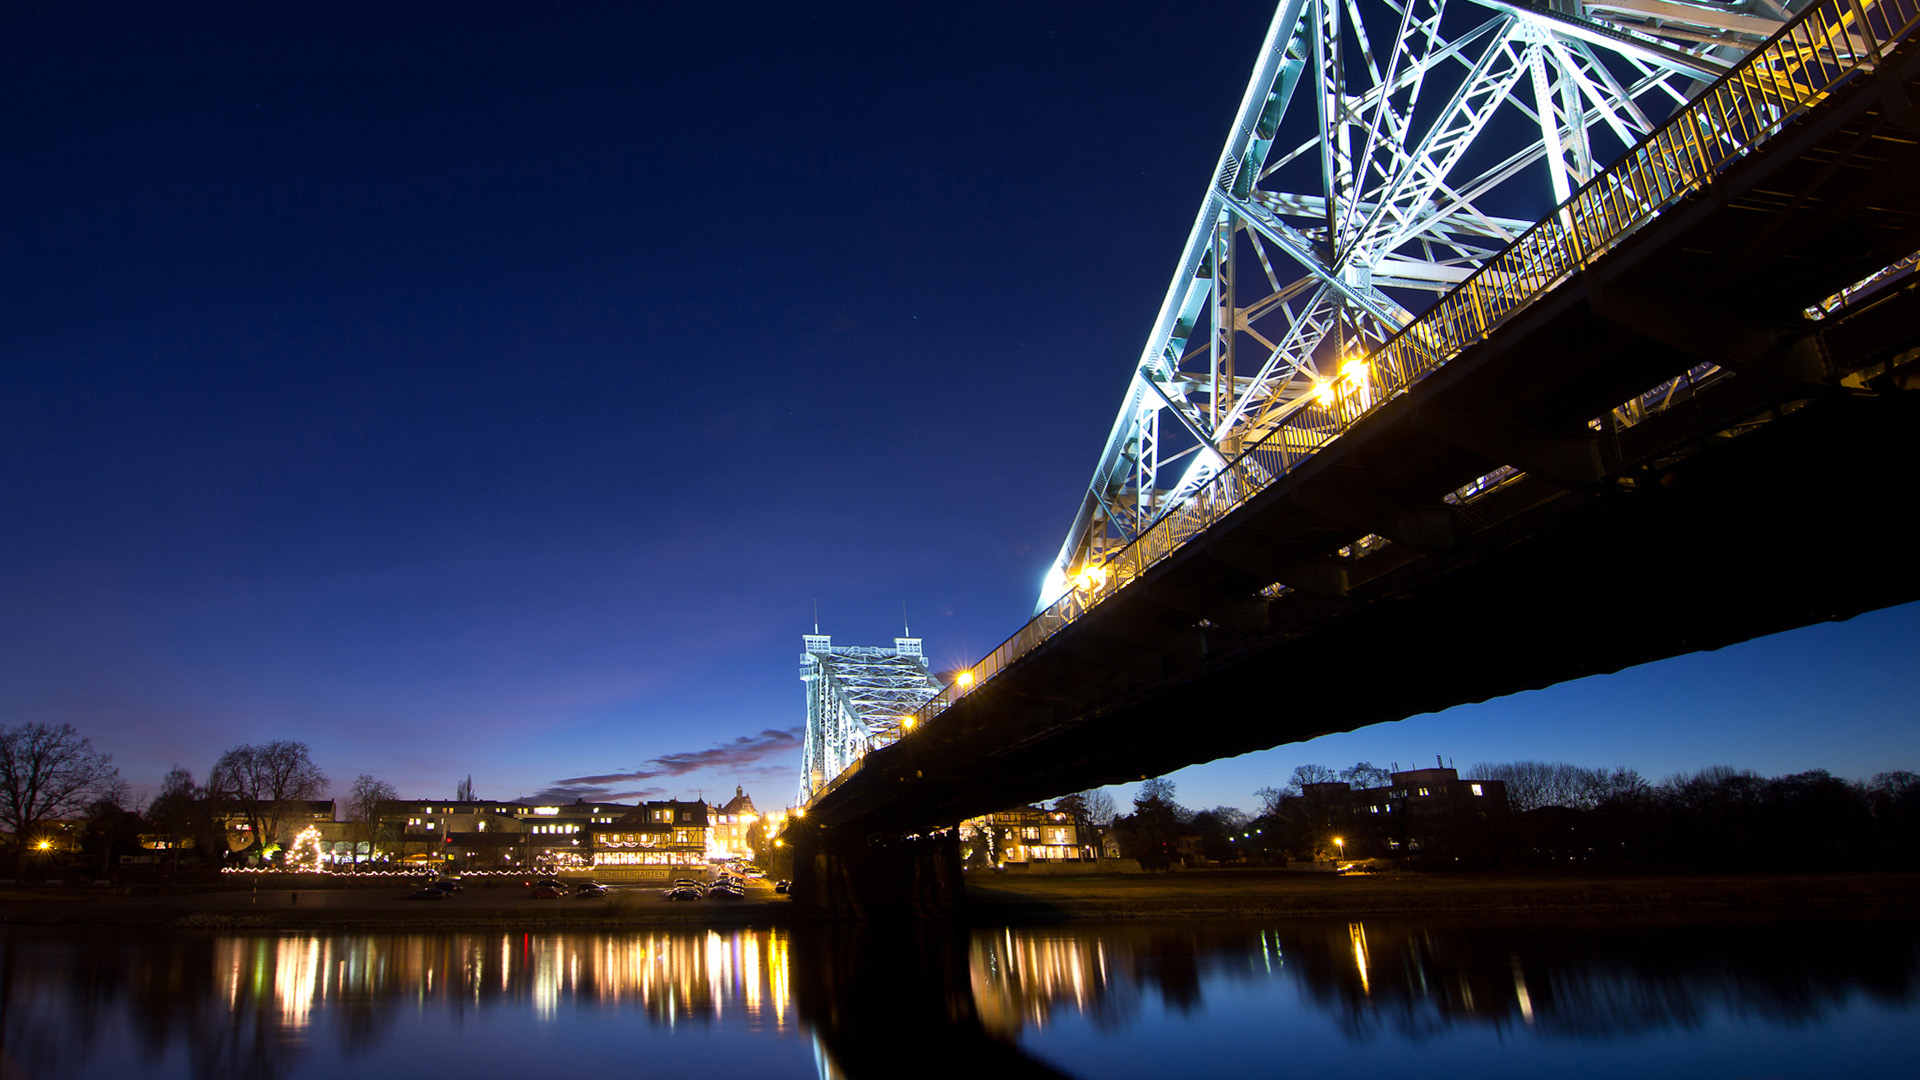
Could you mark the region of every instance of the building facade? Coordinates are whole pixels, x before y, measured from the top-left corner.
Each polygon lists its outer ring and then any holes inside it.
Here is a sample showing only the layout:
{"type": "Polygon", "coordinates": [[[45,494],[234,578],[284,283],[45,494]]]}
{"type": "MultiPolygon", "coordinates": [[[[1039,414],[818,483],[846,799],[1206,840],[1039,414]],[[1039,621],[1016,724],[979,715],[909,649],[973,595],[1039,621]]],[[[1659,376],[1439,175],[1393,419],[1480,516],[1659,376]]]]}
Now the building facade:
{"type": "Polygon", "coordinates": [[[590,863],[596,875],[612,880],[666,879],[680,872],[705,871],[714,851],[710,808],[705,802],[670,800],[643,804],[590,832],[590,863]]]}
{"type": "Polygon", "coordinates": [[[1388,857],[1428,863],[1488,863],[1498,858],[1503,850],[1509,815],[1504,782],[1461,778],[1451,767],[1392,772],[1389,786],[1348,791],[1343,801],[1350,827],[1352,849],[1344,853],[1357,857],[1388,857]]]}
{"type": "Polygon", "coordinates": [[[1028,805],[997,812],[962,822],[961,843],[975,853],[970,860],[975,866],[990,860],[993,865],[1018,865],[1039,862],[1079,862],[1098,858],[1098,851],[1082,843],[1071,815],[1028,805]]]}
{"type": "Polygon", "coordinates": [[[751,799],[741,786],[736,786],[736,796],[724,804],[710,809],[709,817],[712,833],[712,847],[718,856],[747,859],[754,857],[748,840],[748,833],[760,817],[751,799]]]}
{"type": "Polygon", "coordinates": [[[521,869],[540,872],[591,866],[593,830],[608,827],[635,808],[630,804],[577,800],[572,804],[529,801],[400,800],[380,804],[375,848],[381,861],[428,865],[452,864],[469,869],[521,869]]]}

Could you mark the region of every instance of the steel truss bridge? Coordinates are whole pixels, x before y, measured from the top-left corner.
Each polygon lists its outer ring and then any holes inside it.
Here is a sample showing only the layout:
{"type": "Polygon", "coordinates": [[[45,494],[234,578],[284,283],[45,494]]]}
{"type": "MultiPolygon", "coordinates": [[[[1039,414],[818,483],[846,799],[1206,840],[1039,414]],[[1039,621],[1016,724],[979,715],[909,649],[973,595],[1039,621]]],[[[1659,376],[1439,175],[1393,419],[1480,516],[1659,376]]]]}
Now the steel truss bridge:
{"type": "Polygon", "coordinates": [[[855,765],[869,750],[895,742],[911,725],[918,710],[943,689],[931,672],[919,638],[897,637],[893,647],[834,646],[830,636],[817,633],[804,636],[800,675],[807,688],[808,714],[803,745],[803,764],[799,800],[803,806],[826,787],[828,781],[855,765]]]}
{"type": "Polygon", "coordinates": [[[1793,13],[1771,1],[1282,0],[1086,493],[1027,625],[810,790],[809,825],[872,846],[1002,806],[1630,665],[1920,597],[1920,570],[1898,542],[1920,462],[1920,78],[1920,0],[1822,0],[1793,13]]]}

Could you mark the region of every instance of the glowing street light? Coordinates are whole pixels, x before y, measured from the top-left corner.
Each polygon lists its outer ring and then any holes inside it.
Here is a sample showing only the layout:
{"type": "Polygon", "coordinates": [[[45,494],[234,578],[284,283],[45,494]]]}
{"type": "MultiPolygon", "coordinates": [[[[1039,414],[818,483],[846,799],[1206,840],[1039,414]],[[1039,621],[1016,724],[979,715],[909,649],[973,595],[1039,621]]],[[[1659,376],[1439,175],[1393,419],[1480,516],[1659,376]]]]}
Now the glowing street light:
{"type": "Polygon", "coordinates": [[[955,684],[963,691],[972,687],[974,683],[974,676],[971,670],[962,670],[956,677],[955,684]]]}
{"type": "Polygon", "coordinates": [[[1104,565],[1090,563],[1084,567],[1076,577],[1075,582],[1077,588],[1083,591],[1092,591],[1104,586],[1108,577],[1108,569],[1104,565]]]}

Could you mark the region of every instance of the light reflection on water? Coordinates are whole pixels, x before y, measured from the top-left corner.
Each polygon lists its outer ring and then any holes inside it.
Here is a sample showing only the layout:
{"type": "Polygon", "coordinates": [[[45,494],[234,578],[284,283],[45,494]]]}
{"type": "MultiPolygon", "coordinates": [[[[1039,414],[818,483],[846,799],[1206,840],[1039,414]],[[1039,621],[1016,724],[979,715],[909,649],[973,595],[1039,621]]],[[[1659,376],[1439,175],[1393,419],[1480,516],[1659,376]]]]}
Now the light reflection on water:
{"type": "Polygon", "coordinates": [[[211,942],[211,962],[230,1012],[269,1007],[284,1029],[299,1030],[331,1003],[407,998],[419,1003],[497,999],[526,1002],[535,1018],[553,1020],[566,1000],[588,1000],[611,1006],[632,1004],[670,1026],[684,1018],[697,1016],[725,1020],[732,1011],[782,1029],[792,1022],[784,931],[761,930],[720,933],[359,935],[218,937],[211,942]]]}
{"type": "Polygon", "coordinates": [[[1573,1059],[1569,1044],[1607,1044],[1619,1052],[1729,1054],[1719,1041],[1764,1035],[1783,1042],[1773,1061],[1811,1061],[1836,1030],[1847,1030],[1856,1075],[1875,1074],[1875,1017],[1903,1032],[1919,1017],[1920,937],[1912,923],[1887,920],[1792,924],[1510,926],[1374,919],[1250,924],[1075,924],[1056,928],[965,931],[934,925],[612,933],[0,936],[0,1076],[285,1077],[440,1070],[471,1077],[518,1076],[556,1064],[589,1069],[677,1061],[702,1076],[897,1076],[908,1061],[919,1075],[1142,1076],[1203,1065],[1210,1076],[1267,1075],[1266,1063],[1193,1047],[1282,1043],[1296,1058],[1323,1043],[1352,1063],[1403,1064],[1398,1055],[1498,1038],[1509,1058],[1481,1058],[1480,1075],[1531,1074],[1573,1059]]]}

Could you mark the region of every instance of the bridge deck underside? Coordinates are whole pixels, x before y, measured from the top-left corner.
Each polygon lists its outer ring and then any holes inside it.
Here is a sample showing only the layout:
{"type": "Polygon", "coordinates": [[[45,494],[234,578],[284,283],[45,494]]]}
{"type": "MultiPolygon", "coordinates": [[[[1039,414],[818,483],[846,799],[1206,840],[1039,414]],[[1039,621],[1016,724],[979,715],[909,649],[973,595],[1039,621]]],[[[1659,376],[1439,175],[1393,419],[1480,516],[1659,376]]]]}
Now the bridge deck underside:
{"type": "Polygon", "coordinates": [[[1920,333],[1920,291],[1912,280],[1814,324],[1801,313],[1844,287],[1920,248],[1920,126],[1889,85],[1920,101],[1910,42],[1872,79],[1860,79],[1685,203],[1345,434],[1311,461],[897,745],[867,756],[860,772],[812,808],[814,820],[859,834],[936,827],[994,808],[1599,673],[1920,597],[1920,565],[1900,542],[1916,492],[1920,413],[1911,385],[1920,333]],[[1635,396],[1709,362],[1720,370],[1671,407],[1632,425],[1590,423],[1635,396]],[[1518,474],[1463,504],[1446,497],[1504,465],[1518,474]]]}

